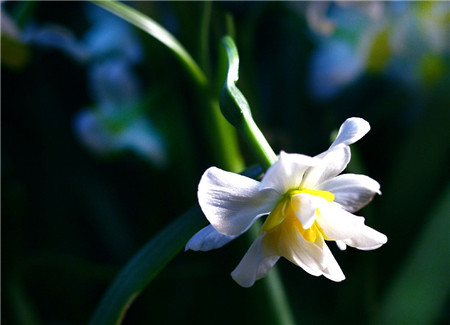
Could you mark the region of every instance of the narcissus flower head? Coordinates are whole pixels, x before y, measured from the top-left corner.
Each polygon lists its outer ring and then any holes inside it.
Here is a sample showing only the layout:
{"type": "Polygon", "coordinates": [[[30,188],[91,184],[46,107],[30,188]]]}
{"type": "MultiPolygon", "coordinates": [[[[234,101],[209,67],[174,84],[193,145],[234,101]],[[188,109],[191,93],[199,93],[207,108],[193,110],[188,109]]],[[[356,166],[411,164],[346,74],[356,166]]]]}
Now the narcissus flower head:
{"type": "Polygon", "coordinates": [[[236,282],[244,287],[251,287],[256,280],[265,276],[278,260],[282,256],[299,266],[312,275],[318,276],[322,275],[334,281],[341,281],[346,278],[328,247],[325,241],[335,241],[342,250],[348,245],[363,250],[375,249],[387,242],[387,237],[364,224],[364,218],[351,214],[369,203],[375,194],[380,192],[380,185],[374,180],[364,175],[348,174],[339,175],[346,167],[351,157],[349,145],[357,141],[369,131],[370,127],[367,121],[360,118],[349,118],[342,124],[337,137],[328,150],[314,157],[304,155],[281,152],[278,161],[270,167],[260,182],[243,176],[212,167],[203,174],[198,189],[199,203],[210,225],[198,232],[186,245],[186,249],[199,250],[208,250],[220,247],[245,232],[261,216],[268,215],[256,239],[231,275],[236,282]]]}

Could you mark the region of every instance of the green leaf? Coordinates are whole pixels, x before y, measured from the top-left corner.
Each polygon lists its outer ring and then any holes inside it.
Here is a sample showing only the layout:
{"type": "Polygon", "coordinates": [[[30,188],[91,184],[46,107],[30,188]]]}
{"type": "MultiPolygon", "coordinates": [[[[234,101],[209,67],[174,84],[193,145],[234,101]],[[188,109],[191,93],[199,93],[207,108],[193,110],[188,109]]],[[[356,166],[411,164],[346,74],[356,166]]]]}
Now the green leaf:
{"type": "Polygon", "coordinates": [[[189,238],[201,227],[206,224],[206,220],[203,215],[198,205],[196,205],[161,231],[140,250],[122,270],[108,290],[96,310],[89,323],[93,325],[106,324],[120,324],[128,308],[134,300],[151,281],[175,256],[182,249],[189,238]]]}
{"type": "Polygon", "coordinates": [[[122,3],[115,1],[110,0],[106,1],[91,1],[101,7],[126,20],[137,27],[148,33],[170,49],[180,61],[191,75],[201,89],[207,87],[208,81],[204,73],[186,50],[176,38],[160,25],[149,17],[122,3]]]}
{"type": "MultiPolygon", "coordinates": [[[[201,227],[206,225],[206,220],[200,208],[197,204],[161,231],[144,246],[140,250],[121,271],[107,291],[88,324],[96,325],[103,324],[120,324],[128,308],[134,300],[148,285],[158,274],[184,247],[186,243],[201,227]]],[[[258,177],[262,172],[261,167],[255,166],[246,170],[242,174],[249,177],[254,178],[258,177]]]]}

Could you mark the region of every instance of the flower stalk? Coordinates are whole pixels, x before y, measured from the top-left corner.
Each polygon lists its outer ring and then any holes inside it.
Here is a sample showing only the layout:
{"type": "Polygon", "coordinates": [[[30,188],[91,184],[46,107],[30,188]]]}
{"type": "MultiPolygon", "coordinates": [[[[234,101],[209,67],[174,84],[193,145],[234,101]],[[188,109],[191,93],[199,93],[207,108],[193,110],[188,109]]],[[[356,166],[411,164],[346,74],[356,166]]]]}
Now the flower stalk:
{"type": "Polygon", "coordinates": [[[235,86],[238,79],[239,63],[239,58],[237,48],[232,38],[227,36],[222,39],[222,43],[226,49],[228,62],[228,69],[226,78],[221,92],[220,101],[221,110],[226,119],[237,129],[240,134],[247,142],[264,170],[266,170],[278,160],[277,156],[272,149],[259,128],[256,124],[252,116],[249,104],[240,90],[235,86]]]}

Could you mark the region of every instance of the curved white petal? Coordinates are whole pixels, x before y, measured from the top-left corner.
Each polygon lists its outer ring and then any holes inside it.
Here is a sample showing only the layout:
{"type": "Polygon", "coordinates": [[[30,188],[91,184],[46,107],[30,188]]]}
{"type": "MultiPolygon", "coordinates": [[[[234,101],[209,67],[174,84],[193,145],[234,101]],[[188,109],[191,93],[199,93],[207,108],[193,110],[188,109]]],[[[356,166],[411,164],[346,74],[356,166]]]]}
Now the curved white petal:
{"type": "Polygon", "coordinates": [[[229,236],[219,233],[212,225],[208,225],[195,234],[187,243],[185,247],[185,251],[189,250],[200,251],[206,251],[219,248],[223,246],[237,237],[239,235],[233,236],[229,236]]]}
{"type": "Polygon", "coordinates": [[[243,287],[251,287],[255,281],[265,276],[275,264],[278,260],[280,256],[267,256],[264,254],[263,241],[264,235],[258,236],[242,259],[239,264],[231,274],[232,278],[240,285],[243,287]]]}
{"type": "Polygon", "coordinates": [[[312,195],[304,193],[299,194],[295,195],[291,198],[291,205],[296,216],[302,225],[305,230],[311,227],[315,221],[316,203],[312,195]]]}
{"type": "Polygon", "coordinates": [[[331,148],[340,144],[350,145],[358,141],[366,134],[370,131],[370,125],[368,122],[361,118],[352,117],[347,119],[341,126],[339,130],[338,134],[335,140],[332,144],[330,148],[331,148]]]}
{"type": "Polygon", "coordinates": [[[338,282],[344,280],[345,277],[342,271],[327,245],[322,237],[319,238],[313,243],[306,241],[298,231],[294,229],[289,229],[283,233],[284,236],[280,246],[280,250],[284,257],[285,257],[295,264],[299,266],[312,275],[317,276],[323,275],[332,280],[338,282]]]}
{"type": "Polygon", "coordinates": [[[225,235],[232,236],[238,235],[247,230],[256,218],[262,215],[270,213],[279,198],[279,194],[272,190],[259,191],[259,182],[244,176],[235,173],[227,172],[215,167],[211,167],[203,174],[198,187],[198,199],[202,210],[208,220],[217,231],[225,235]]]}
{"type": "Polygon", "coordinates": [[[363,225],[359,230],[357,234],[348,239],[343,240],[344,243],[352,247],[362,250],[372,250],[378,248],[387,242],[387,236],[365,225],[363,225]]]}
{"type": "Polygon", "coordinates": [[[340,207],[340,205],[323,200],[322,204],[318,208],[320,213],[315,216],[318,223],[323,230],[326,236],[334,240],[343,240],[351,238],[357,234],[360,229],[364,224],[364,218],[356,216],[346,211],[340,207]]]}
{"type": "Polygon", "coordinates": [[[338,282],[345,280],[345,276],[342,271],[340,267],[330,250],[326,244],[324,244],[323,251],[324,255],[328,256],[327,257],[327,264],[325,268],[324,267],[323,275],[329,279],[333,281],[338,282]]]}
{"type": "Polygon", "coordinates": [[[351,158],[351,152],[349,147],[344,144],[339,144],[314,157],[321,160],[319,164],[313,167],[309,168],[305,174],[303,182],[301,187],[310,188],[315,188],[319,185],[325,181],[334,177],[339,174],[345,169],[349,162],[351,158]]]}
{"type": "Polygon", "coordinates": [[[309,168],[319,163],[320,161],[309,156],[298,154],[291,154],[281,151],[278,161],[273,164],[268,170],[262,180],[260,185],[260,189],[273,189],[282,194],[286,193],[288,190],[299,187],[302,181],[305,171],[309,168]]]}
{"type": "Polygon", "coordinates": [[[342,251],[346,250],[347,246],[342,240],[336,240],[336,244],[341,251],[342,251]]]}
{"type": "Polygon", "coordinates": [[[380,189],[380,184],[368,176],[352,174],[344,174],[328,180],[319,185],[317,189],[321,190],[328,191],[334,194],[335,198],[334,202],[338,203],[346,210],[350,212],[356,212],[370,202],[376,193],[381,194],[380,189]]]}
{"type": "Polygon", "coordinates": [[[371,250],[379,247],[387,242],[387,237],[383,234],[369,227],[364,224],[364,218],[356,216],[344,210],[338,204],[329,203],[324,200],[324,202],[319,208],[320,213],[315,217],[320,226],[328,237],[335,240],[340,240],[347,245],[363,250],[371,250]]]}
{"type": "Polygon", "coordinates": [[[361,118],[357,118],[353,117],[346,120],[341,126],[337,137],[328,150],[314,157],[321,160],[321,163],[317,166],[311,168],[306,172],[302,186],[308,188],[313,188],[325,181],[334,177],[342,172],[346,167],[351,159],[350,144],[354,143],[363,137],[370,129],[369,123],[361,118]]]}
{"type": "Polygon", "coordinates": [[[281,255],[300,267],[310,274],[315,276],[319,276],[323,274],[323,270],[327,262],[322,247],[325,244],[323,238],[318,238],[315,243],[307,242],[296,228],[291,228],[284,231],[280,236],[279,250],[281,255]]]}

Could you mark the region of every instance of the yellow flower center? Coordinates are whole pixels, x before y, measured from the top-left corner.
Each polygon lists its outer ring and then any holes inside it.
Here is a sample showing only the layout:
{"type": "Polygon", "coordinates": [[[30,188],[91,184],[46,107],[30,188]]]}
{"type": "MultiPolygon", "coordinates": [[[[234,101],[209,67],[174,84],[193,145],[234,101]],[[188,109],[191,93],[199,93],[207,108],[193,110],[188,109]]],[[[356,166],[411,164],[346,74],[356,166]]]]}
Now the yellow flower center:
{"type": "MultiPolygon", "coordinates": [[[[262,226],[261,232],[267,232],[267,240],[272,243],[272,247],[277,247],[276,243],[278,242],[280,234],[283,230],[288,230],[293,227],[297,229],[308,242],[315,242],[318,236],[331,241],[324,233],[322,229],[316,221],[314,221],[313,225],[307,229],[305,229],[295,214],[294,208],[291,199],[294,195],[297,195],[303,193],[321,197],[330,202],[334,202],[334,196],[331,192],[318,190],[302,189],[294,189],[286,193],[269,215],[262,226]]],[[[316,209],[316,214],[320,214],[319,209],[316,209]]],[[[294,207],[297,209],[302,207],[294,207]]]]}

